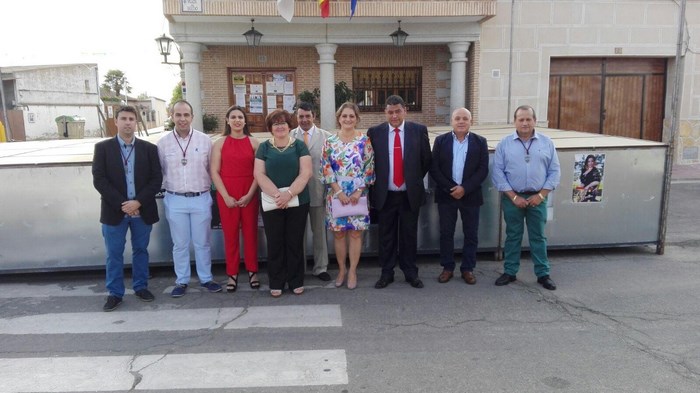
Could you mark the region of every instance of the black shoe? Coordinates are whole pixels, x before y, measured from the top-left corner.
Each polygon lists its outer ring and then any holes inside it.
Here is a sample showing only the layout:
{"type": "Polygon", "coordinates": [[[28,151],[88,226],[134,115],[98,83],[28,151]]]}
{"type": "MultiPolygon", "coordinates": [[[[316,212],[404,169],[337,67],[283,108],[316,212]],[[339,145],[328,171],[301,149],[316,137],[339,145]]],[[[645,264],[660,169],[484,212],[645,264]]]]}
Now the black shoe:
{"type": "Polygon", "coordinates": [[[495,281],[495,285],[498,286],[502,286],[507,285],[512,282],[516,281],[516,276],[512,276],[508,274],[504,273],[495,281]]]}
{"type": "Polygon", "coordinates": [[[139,290],[135,292],[135,294],[141,301],[146,302],[150,302],[154,300],[155,299],[154,295],[147,289],[145,288],[139,290]]]}
{"type": "Polygon", "coordinates": [[[419,279],[417,278],[413,278],[415,279],[406,279],[407,282],[414,288],[423,288],[424,286],[423,282],[419,279]]]}
{"type": "Polygon", "coordinates": [[[103,307],[103,311],[108,312],[115,310],[122,302],[122,298],[118,297],[117,296],[109,295],[105,304],[103,307]]]}
{"type": "Polygon", "coordinates": [[[389,278],[381,277],[380,278],[375,284],[375,288],[377,289],[381,289],[387,287],[389,284],[394,282],[394,278],[393,277],[389,278]]]}
{"type": "Polygon", "coordinates": [[[331,277],[329,273],[325,272],[322,272],[317,275],[315,275],[319,280],[324,281],[330,281],[331,279],[331,277]]]}
{"type": "Polygon", "coordinates": [[[549,275],[538,277],[537,281],[541,286],[548,290],[556,290],[556,286],[554,282],[551,280],[549,275]]]}

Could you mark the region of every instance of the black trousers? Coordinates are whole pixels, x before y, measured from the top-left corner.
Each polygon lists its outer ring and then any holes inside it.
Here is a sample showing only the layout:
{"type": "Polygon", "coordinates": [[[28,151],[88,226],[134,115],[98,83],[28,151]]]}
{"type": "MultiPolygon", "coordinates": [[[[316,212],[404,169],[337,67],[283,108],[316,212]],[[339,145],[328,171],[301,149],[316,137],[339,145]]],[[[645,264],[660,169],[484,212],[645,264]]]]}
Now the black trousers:
{"type": "Polygon", "coordinates": [[[476,254],[478,243],[478,231],[480,206],[463,206],[456,202],[452,202],[438,203],[438,207],[440,227],[440,246],[441,264],[445,270],[451,271],[455,271],[454,248],[455,250],[454,238],[458,212],[461,216],[463,237],[461,272],[473,271],[476,263],[476,254]]]}
{"type": "Polygon", "coordinates": [[[417,248],[417,237],[419,210],[412,211],[406,192],[395,192],[389,191],[386,201],[382,209],[378,211],[379,247],[379,258],[382,269],[381,278],[393,278],[396,264],[398,259],[399,266],[407,280],[412,280],[418,277],[418,268],[416,264],[417,248]]]}
{"type": "Polygon", "coordinates": [[[305,266],[304,245],[304,235],[309,208],[309,203],[292,208],[271,210],[262,213],[263,220],[267,243],[268,269],[269,285],[270,289],[284,289],[286,283],[291,290],[303,286],[305,266]]]}

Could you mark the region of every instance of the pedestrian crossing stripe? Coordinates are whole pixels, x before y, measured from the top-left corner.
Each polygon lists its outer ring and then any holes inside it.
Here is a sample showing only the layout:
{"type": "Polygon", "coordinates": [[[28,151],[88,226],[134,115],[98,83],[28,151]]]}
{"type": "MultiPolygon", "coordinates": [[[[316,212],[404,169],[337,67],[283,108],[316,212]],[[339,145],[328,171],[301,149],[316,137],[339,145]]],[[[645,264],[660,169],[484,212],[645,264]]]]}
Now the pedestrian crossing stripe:
{"type": "Polygon", "coordinates": [[[325,350],[180,354],[161,354],[134,356],[55,357],[33,358],[0,358],[0,393],[47,392],[90,392],[141,390],[212,389],[295,386],[341,385],[348,383],[346,354],[344,350],[331,349],[325,350]],[[26,376],[30,369],[31,377],[26,376]]]}
{"type": "Polygon", "coordinates": [[[340,305],[289,305],[287,306],[276,306],[188,309],[176,309],[145,311],[126,311],[121,308],[112,312],[51,313],[0,319],[0,334],[14,335],[49,334],[122,333],[152,331],[186,331],[206,329],[289,328],[304,327],[342,327],[340,305]]]}

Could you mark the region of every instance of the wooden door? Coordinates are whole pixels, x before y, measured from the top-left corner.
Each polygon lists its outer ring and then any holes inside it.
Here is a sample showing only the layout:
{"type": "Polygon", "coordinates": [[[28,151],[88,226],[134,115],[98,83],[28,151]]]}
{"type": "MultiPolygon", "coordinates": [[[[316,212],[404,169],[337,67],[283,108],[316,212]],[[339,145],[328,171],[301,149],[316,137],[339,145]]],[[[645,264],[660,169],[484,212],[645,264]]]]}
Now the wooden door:
{"type": "Polygon", "coordinates": [[[250,131],[254,133],[267,132],[265,124],[265,118],[270,111],[277,108],[292,111],[296,96],[295,71],[290,69],[229,69],[229,96],[230,104],[245,107],[250,131]]]}
{"type": "Polygon", "coordinates": [[[666,59],[654,58],[552,58],[550,68],[550,93],[548,103],[548,119],[550,127],[564,129],[661,141],[664,112],[666,69],[666,59]]]}

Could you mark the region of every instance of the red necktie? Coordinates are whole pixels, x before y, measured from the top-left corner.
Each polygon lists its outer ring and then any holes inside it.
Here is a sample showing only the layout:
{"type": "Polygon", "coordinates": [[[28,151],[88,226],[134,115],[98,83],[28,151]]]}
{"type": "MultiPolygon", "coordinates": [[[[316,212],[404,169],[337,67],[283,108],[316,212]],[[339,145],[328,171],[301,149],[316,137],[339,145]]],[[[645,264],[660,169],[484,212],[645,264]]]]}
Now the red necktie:
{"type": "Polygon", "coordinates": [[[401,142],[399,133],[401,129],[395,128],[394,130],[395,134],[394,141],[393,168],[394,168],[393,177],[393,183],[398,187],[404,184],[403,162],[401,142]]]}

